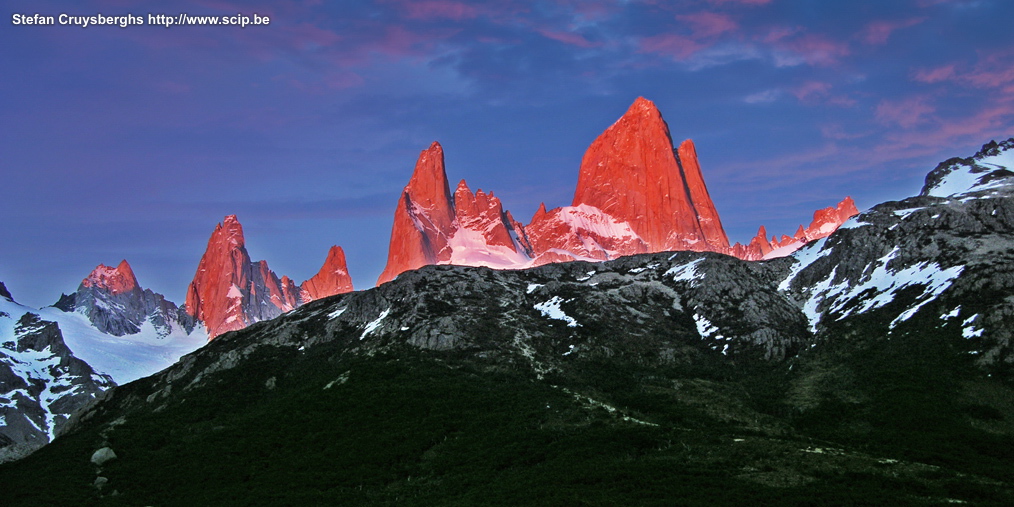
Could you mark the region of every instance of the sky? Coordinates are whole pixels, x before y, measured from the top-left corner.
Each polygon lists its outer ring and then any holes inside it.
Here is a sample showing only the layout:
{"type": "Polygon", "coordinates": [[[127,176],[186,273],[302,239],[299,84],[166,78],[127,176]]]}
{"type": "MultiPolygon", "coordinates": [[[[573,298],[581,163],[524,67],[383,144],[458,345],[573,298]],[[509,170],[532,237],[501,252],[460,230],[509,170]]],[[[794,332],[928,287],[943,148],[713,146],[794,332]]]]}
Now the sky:
{"type": "Polygon", "coordinates": [[[852,195],[860,209],[918,193],[927,172],[947,158],[972,155],[984,142],[1014,136],[1014,39],[1008,2],[1000,0],[925,0],[818,2],[807,0],[495,0],[255,1],[203,0],[172,2],[0,0],[0,278],[18,301],[38,308],[73,290],[96,265],[129,260],[141,284],[181,304],[213,228],[227,214],[239,215],[252,258],[299,282],[317,273],[332,243],[343,246],[356,288],[371,288],[385,264],[395,205],[421,151],[437,140],[443,145],[449,181],[495,193],[518,220],[527,223],[542,201],[551,208],[571,204],[583,151],[641,95],[657,103],[676,141],[693,138],[708,187],[731,241],[748,242],[762,224],[773,234],[791,234],[817,210],[852,195]],[[151,26],[148,14],[268,17],[269,23],[249,26],[151,26]],[[15,25],[21,16],[141,16],[144,26],[15,25]]]}

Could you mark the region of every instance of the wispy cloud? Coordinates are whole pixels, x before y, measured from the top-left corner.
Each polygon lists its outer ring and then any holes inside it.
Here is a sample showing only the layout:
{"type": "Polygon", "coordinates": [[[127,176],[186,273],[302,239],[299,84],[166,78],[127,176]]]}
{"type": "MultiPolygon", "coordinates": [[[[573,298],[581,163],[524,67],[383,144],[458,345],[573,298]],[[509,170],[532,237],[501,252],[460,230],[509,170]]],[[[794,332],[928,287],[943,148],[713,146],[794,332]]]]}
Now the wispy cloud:
{"type": "Polygon", "coordinates": [[[898,30],[917,25],[925,21],[927,18],[923,17],[894,21],[881,20],[870,22],[865,26],[861,36],[864,42],[871,45],[882,45],[887,43],[892,33],[898,30]]]}
{"type": "Polygon", "coordinates": [[[907,129],[915,126],[927,120],[927,116],[935,112],[937,108],[930,103],[930,99],[926,96],[914,96],[897,101],[883,100],[876,106],[875,117],[879,121],[886,124],[895,124],[907,129]]]}

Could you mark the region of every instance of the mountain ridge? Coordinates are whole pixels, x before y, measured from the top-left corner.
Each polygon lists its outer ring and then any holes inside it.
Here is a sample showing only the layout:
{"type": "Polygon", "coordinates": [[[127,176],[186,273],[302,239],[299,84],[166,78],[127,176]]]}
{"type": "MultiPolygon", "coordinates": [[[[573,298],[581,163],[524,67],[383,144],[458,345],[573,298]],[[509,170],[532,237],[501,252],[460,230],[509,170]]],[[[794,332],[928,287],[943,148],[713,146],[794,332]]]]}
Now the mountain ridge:
{"type": "Polygon", "coordinates": [[[52,445],[1,471],[19,485],[46,469],[61,478],[42,490],[18,490],[24,503],[76,503],[115,494],[128,504],[277,500],[354,504],[511,502],[667,503],[678,497],[694,504],[731,503],[927,504],[958,501],[986,505],[1008,505],[1014,496],[1006,450],[1014,443],[1014,345],[1012,338],[1014,276],[1014,174],[1003,164],[1014,151],[999,143],[996,154],[935,168],[922,195],[878,204],[787,257],[753,262],[714,252],[647,253],[601,262],[552,263],[520,271],[448,265],[428,265],[373,288],[313,301],[279,317],[222,335],[161,373],[115,389],[74,416],[52,445]],[[85,458],[106,446],[122,457],[96,469],[85,458]],[[159,468],[168,459],[188,466],[159,468]]]}

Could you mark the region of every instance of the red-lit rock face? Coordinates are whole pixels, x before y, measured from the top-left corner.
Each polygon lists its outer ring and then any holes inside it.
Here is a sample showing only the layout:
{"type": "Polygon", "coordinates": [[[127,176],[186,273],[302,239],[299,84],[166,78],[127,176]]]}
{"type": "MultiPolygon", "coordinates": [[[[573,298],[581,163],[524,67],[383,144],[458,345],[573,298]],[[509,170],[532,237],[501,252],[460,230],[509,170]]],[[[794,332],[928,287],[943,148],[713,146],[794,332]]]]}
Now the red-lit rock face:
{"type": "Polygon", "coordinates": [[[450,259],[449,238],[453,232],[452,223],[455,217],[444,167],[443,150],[439,143],[435,142],[421,153],[410,181],[403,191],[395,212],[387,265],[378,280],[378,284],[391,280],[402,272],[430,264],[434,264],[450,259]]]}
{"type": "Polygon", "coordinates": [[[728,241],[703,181],[693,144],[684,142],[683,153],[688,159],[682,164],[678,161],[667,125],[653,103],[639,97],[623,116],[595,140],[587,150],[582,161],[573,204],[594,206],[619,222],[626,222],[647,245],[650,251],[681,250],[709,250],[728,246],[728,241]]]}
{"type": "Polygon", "coordinates": [[[229,331],[241,329],[254,322],[272,318],[297,306],[295,286],[289,280],[287,288],[268,267],[266,261],[252,262],[246,250],[242,227],[235,215],[229,215],[214,230],[199,264],[196,274],[188,289],[186,301],[187,312],[205,324],[210,339],[229,331]]]}
{"type": "Polygon", "coordinates": [[[351,278],[348,272],[344,251],[339,246],[332,246],[322,267],[315,275],[300,285],[300,299],[303,303],[342,293],[354,291],[351,278]]]}
{"type": "Polygon", "coordinates": [[[851,197],[847,197],[834,207],[830,207],[815,211],[813,217],[811,224],[804,230],[808,241],[825,237],[831,234],[842,224],[850,218],[859,213],[851,197]]]}
{"type": "Polygon", "coordinates": [[[139,288],[138,283],[134,274],[130,266],[126,260],[122,260],[120,264],[115,268],[100,264],[80,283],[86,287],[93,287],[106,290],[115,295],[129,292],[139,288]]]}
{"type": "Polygon", "coordinates": [[[718,212],[708,192],[693,141],[687,140],[674,149],[668,126],[653,103],[638,97],[625,114],[593,141],[583,158],[572,205],[547,211],[543,204],[526,227],[515,221],[492,193],[472,192],[464,181],[459,184],[451,202],[440,144],[435,143],[421,154],[408,185],[404,189],[395,214],[388,263],[378,283],[393,279],[397,274],[429,264],[481,265],[502,268],[516,268],[574,260],[607,260],[626,255],[675,250],[713,251],[751,260],[787,255],[808,241],[826,236],[858,211],[848,198],[836,207],[818,211],[808,229],[801,226],[794,236],[768,237],[763,227],[748,245],[737,244],[730,246],[718,212]]]}
{"type": "Polygon", "coordinates": [[[722,251],[729,247],[728,238],[722,226],[720,218],[706,187],[700,167],[695,146],[689,139],[682,142],[677,152],[692,205],[697,214],[698,222],[708,249],[714,251],[722,251]]]}
{"type": "Polygon", "coordinates": [[[529,257],[529,248],[523,227],[504,212],[500,200],[491,193],[487,194],[480,189],[473,194],[463,179],[458,186],[452,203],[443,162],[443,152],[439,143],[433,143],[430,148],[422,152],[412,176],[399,201],[395,214],[387,265],[378,280],[378,284],[391,280],[402,272],[430,264],[446,264],[515,267],[527,264],[529,257]]]}
{"type": "Polygon", "coordinates": [[[459,228],[469,229],[479,233],[487,245],[500,246],[515,252],[517,249],[504,222],[504,212],[500,200],[491,193],[487,195],[480,188],[476,193],[472,194],[465,181],[461,180],[455,192],[454,202],[455,216],[459,228]]]}

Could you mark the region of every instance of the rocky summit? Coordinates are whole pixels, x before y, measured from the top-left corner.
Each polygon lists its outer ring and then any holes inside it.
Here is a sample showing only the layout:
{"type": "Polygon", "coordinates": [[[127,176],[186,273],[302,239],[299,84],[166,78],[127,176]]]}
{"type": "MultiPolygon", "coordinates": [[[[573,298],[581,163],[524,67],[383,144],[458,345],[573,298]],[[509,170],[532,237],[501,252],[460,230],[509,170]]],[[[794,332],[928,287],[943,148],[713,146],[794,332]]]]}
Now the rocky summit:
{"type": "Polygon", "coordinates": [[[10,339],[0,344],[0,440],[0,463],[22,457],[49,442],[74,412],[114,383],[107,375],[98,374],[86,363],[75,356],[65,342],[57,322],[42,320],[37,313],[21,312],[8,293],[0,307],[0,326],[5,327],[3,336],[10,339]]]}
{"type": "Polygon", "coordinates": [[[1009,451],[1014,443],[1014,366],[1009,329],[1014,329],[1014,178],[1014,140],[989,144],[972,157],[947,161],[929,174],[921,195],[877,205],[786,257],[753,262],[714,252],[647,253],[596,263],[570,261],[514,271],[451,265],[423,266],[378,287],[310,302],[281,316],[220,337],[159,374],[119,387],[72,417],[54,443],[17,463],[0,466],[0,474],[16,487],[12,504],[154,504],[235,503],[398,505],[473,504],[713,505],[717,504],[926,505],[950,503],[1009,506],[1014,500],[1009,451]],[[95,455],[116,456],[96,468],[95,455]],[[54,477],[38,489],[31,478],[54,477]]]}
{"type": "Polygon", "coordinates": [[[399,200],[394,217],[387,264],[377,283],[383,284],[406,271],[430,264],[449,264],[514,269],[575,260],[602,261],[634,254],[682,250],[719,252],[751,261],[787,255],[809,241],[826,236],[858,211],[849,197],[836,206],[816,212],[811,226],[794,235],[768,238],[765,231],[747,245],[730,245],[717,210],[709,194],[693,142],[687,139],[675,148],[669,128],[655,104],[639,97],[622,116],[591,143],[581,162],[572,205],[547,210],[543,203],[526,226],[516,221],[492,193],[472,192],[462,179],[453,195],[448,185],[442,147],[436,142],[421,153],[414,171],[399,200]]]}
{"type": "Polygon", "coordinates": [[[299,286],[286,276],[278,277],[268,266],[265,260],[253,262],[246,248],[242,226],[235,215],[228,215],[216,226],[209,239],[207,248],[198,265],[194,278],[187,291],[186,311],[207,328],[209,339],[229,331],[241,329],[255,322],[273,318],[297,307],[306,301],[352,290],[352,282],[345,264],[344,252],[336,246],[331,248],[323,266],[316,275],[299,286]]]}
{"type": "Polygon", "coordinates": [[[115,268],[100,264],[81,282],[76,292],[70,295],[64,295],[54,306],[64,311],[82,313],[101,332],[115,336],[133,335],[141,332],[143,326],[150,325],[157,336],[164,338],[172,334],[191,334],[197,325],[191,316],[161,295],[140,287],[128,262],[124,260],[115,268]]]}

